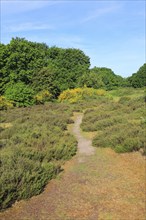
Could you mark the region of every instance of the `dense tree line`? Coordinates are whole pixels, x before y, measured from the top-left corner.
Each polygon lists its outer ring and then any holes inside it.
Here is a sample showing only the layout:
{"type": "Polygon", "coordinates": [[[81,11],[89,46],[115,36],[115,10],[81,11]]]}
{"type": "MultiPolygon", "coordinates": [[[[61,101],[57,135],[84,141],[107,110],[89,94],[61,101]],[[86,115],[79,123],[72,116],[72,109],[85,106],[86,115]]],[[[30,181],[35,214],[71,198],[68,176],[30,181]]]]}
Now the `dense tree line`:
{"type": "MultiPolygon", "coordinates": [[[[0,72],[1,76],[0,85],[0,92],[6,99],[14,101],[14,104],[18,106],[27,106],[33,104],[35,101],[34,97],[38,97],[37,94],[48,94],[41,91],[47,91],[52,99],[57,98],[59,94],[63,91],[67,89],[72,89],[78,87],[82,87],[85,85],[96,89],[99,88],[103,88],[109,90],[119,87],[127,86],[140,87],[144,86],[145,82],[145,64],[138,72],[127,79],[123,79],[122,77],[115,74],[111,69],[94,67],[95,68],[90,69],[90,59],[84,52],[79,49],[69,48],[65,49],[57,47],[50,47],[44,43],[38,43],[29,41],[23,38],[16,37],[11,40],[9,44],[5,45],[0,43],[0,72]]],[[[44,97],[41,98],[44,100],[44,97]]]]}
{"type": "Polygon", "coordinates": [[[111,90],[118,87],[128,86],[127,80],[118,75],[115,74],[111,69],[103,67],[101,68],[97,67],[93,67],[95,68],[90,69],[90,73],[89,74],[85,74],[81,77],[79,82],[80,86],[84,86],[82,85],[84,84],[89,87],[96,88],[94,89],[103,88],[107,90],[111,90]]]}
{"type": "Polygon", "coordinates": [[[128,76],[128,80],[131,86],[135,88],[140,88],[146,86],[146,63],[142,66],[141,66],[137,72],[131,75],[133,76],[129,77],[128,76]]]}
{"type": "Polygon", "coordinates": [[[25,91],[25,94],[31,94],[31,97],[29,96],[30,103],[32,103],[32,97],[42,90],[46,90],[50,92],[53,96],[51,97],[56,98],[63,90],[76,87],[78,78],[84,73],[88,71],[90,65],[90,61],[89,57],[84,54],[81,50],[69,48],[70,49],[64,49],[56,47],[49,47],[43,43],[30,42],[22,38],[13,38],[8,45],[0,44],[0,75],[1,73],[0,90],[1,94],[15,101],[15,98],[18,99],[16,96],[16,91],[20,88],[17,95],[18,97],[20,94],[20,92],[25,91]]]}

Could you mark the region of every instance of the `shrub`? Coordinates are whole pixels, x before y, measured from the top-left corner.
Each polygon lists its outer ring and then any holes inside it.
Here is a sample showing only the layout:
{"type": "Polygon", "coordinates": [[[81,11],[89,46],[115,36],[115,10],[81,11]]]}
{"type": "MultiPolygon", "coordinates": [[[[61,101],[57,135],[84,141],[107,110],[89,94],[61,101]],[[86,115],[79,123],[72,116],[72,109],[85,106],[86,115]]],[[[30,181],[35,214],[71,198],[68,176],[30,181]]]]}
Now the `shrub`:
{"type": "Polygon", "coordinates": [[[35,102],[37,104],[43,104],[47,101],[50,101],[52,97],[51,93],[49,91],[45,90],[42,91],[38,93],[38,94],[34,96],[35,102]]]}
{"type": "Polygon", "coordinates": [[[129,102],[131,99],[131,98],[127,96],[124,96],[120,98],[119,101],[120,104],[125,104],[125,102],[129,102]]]}
{"type": "Polygon", "coordinates": [[[9,101],[5,98],[7,97],[1,96],[0,97],[0,110],[5,110],[13,107],[13,102],[11,101],[9,101]]]}
{"type": "Polygon", "coordinates": [[[77,147],[77,143],[74,137],[70,134],[66,132],[68,122],[72,122],[70,119],[72,111],[68,104],[61,103],[45,103],[43,106],[39,105],[23,108],[17,108],[2,112],[2,116],[5,122],[10,122],[12,126],[5,129],[1,129],[1,135],[2,139],[0,153],[0,161],[1,165],[0,170],[1,174],[0,185],[1,189],[0,196],[1,209],[4,209],[12,205],[16,200],[25,199],[40,193],[49,180],[55,177],[57,173],[61,171],[61,166],[64,161],[69,159],[76,154],[77,147]]]}
{"type": "Polygon", "coordinates": [[[127,122],[127,124],[120,124],[114,125],[109,128],[109,127],[106,128],[100,132],[94,137],[92,142],[93,146],[98,147],[110,147],[119,153],[135,151],[139,151],[140,148],[144,148],[145,144],[145,142],[144,127],[140,126],[132,125],[132,124],[127,122]]]}
{"type": "Polygon", "coordinates": [[[6,89],[5,94],[6,98],[11,101],[13,101],[14,105],[18,107],[29,106],[34,104],[33,96],[34,94],[33,90],[28,86],[21,82],[14,84],[12,84],[6,89]]]}
{"type": "Polygon", "coordinates": [[[104,96],[106,93],[106,91],[102,89],[97,90],[97,89],[90,88],[84,87],[85,88],[81,88],[69,89],[64,91],[60,94],[59,99],[58,97],[59,102],[63,102],[65,101],[71,103],[75,103],[79,101],[80,100],[86,100],[90,98],[90,99],[94,99],[98,97],[99,96],[104,96]]]}
{"type": "Polygon", "coordinates": [[[33,195],[36,195],[40,193],[50,178],[51,179],[55,176],[58,171],[59,167],[53,163],[52,162],[44,164],[37,161],[34,161],[28,158],[24,158],[17,155],[14,151],[11,155],[3,157],[1,160],[2,170],[1,175],[1,179],[0,183],[1,189],[0,198],[1,204],[0,208],[3,209],[10,206],[15,200],[17,200],[29,198],[33,195]]]}
{"type": "Polygon", "coordinates": [[[87,109],[85,112],[81,126],[84,131],[97,131],[97,135],[93,139],[92,144],[96,147],[110,147],[119,153],[135,151],[139,151],[142,147],[143,150],[146,142],[144,131],[145,131],[145,108],[143,100],[143,96],[135,97],[130,96],[130,97],[121,96],[120,100],[118,102],[114,102],[109,100],[105,103],[100,104],[95,107],[97,108],[87,109]]]}

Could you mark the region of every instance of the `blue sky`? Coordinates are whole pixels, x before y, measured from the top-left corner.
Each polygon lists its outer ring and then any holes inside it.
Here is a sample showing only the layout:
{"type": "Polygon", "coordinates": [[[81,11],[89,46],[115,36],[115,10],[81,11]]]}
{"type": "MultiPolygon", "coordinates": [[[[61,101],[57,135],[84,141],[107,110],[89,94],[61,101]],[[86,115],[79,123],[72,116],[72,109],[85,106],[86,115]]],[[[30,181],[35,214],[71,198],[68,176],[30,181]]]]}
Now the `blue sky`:
{"type": "Polygon", "coordinates": [[[91,67],[97,66],[98,67],[107,67],[112,69],[115,73],[124,77],[130,76],[135,72],[144,64],[145,60],[145,0],[119,0],[115,1],[107,0],[108,1],[100,0],[89,1],[87,0],[77,0],[79,1],[68,0],[64,1],[60,0],[48,1],[50,0],[21,0],[17,1],[11,0],[1,0],[1,42],[5,44],[9,43],[12,37],[23,37],[31,41],[44,42],[49,46],[55,46],[66,48],[78,48],[84,51],[84,53],[90,57],[91,67]]]}

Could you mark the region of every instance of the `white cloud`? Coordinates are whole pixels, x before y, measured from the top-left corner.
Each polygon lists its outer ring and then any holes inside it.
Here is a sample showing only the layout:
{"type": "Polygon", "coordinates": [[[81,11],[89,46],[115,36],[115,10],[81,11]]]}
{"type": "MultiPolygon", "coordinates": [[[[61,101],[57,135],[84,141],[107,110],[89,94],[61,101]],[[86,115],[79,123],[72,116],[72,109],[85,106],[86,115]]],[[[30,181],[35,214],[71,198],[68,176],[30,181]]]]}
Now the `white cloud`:
{"type": "Polygon", "coordinates": [[[27,23],[23,23],[14,25],[15,24],[11,25],[9,23],[9,25],[7,24],[4,28],[5,31],[12,32],[21,32],[26,31],[41,30],[52,30],[56,29],[52,26],[47,24],[37,23],[25,22],[27,23]]]}
{"type": "Polygon", "coordinates": [[[118,10],[121,6],[121,4],[112,4],[104,7],[100,7],[95,10],[91,12],[90,13],[87,17],[83,19],[81,23],[85,23],[92,20],[97,18],[98,17],[104,16],[108,14],[112,13],[118,10]]]}
{"type": "Polygon", "coordinates": [[[1,0],[1,9],[2,15],[6,15],[19,13],[38,9],[48,6],[49,6],[60,3],[62,1],[54,1],[44,0],[46,1],[40,0],[32,0],[28,1],[22,0],[1,0]]]}

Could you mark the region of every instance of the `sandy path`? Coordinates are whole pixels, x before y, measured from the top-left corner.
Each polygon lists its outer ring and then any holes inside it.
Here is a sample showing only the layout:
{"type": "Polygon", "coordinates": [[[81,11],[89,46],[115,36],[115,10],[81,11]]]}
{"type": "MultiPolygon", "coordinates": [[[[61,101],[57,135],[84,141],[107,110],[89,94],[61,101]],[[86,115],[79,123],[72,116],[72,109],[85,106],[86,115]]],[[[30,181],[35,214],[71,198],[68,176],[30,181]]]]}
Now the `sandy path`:
{"type": "Polygon", "coordinates": [[[57,179],[51,181],[42,194],[33,197],[27,201],[21,201],[17,203],[11,208],[0,214],[0,219],[3,220],[144,220],[145,218],[145,173],[145,159],[138,153],[124,154],[120,155],[115,153],[110,149],[94,149],[91,145],[91,140],[83,136],[79,126],[82,120],[82,114],[75,114],[75,124],[70,129],[74,134],[78,141],[78,151],[76,156],[65,164],[65,171],[60,174],[57,179]]]}
{"type": "Polygon", "coordinates": [[[85,155],[90,156],[88,155],[93,155],[95,151],[95,149],[96,148],[92,147],[92,140],[84,137],[81,132],[80,125],[82,121],[83,115],[84,114],[76,114],[76,119],[74,125],[72,129],[70,129],[75,136],[78,141],[78,154],[79,160],[82,160],[82,156],[85,155]]]}

